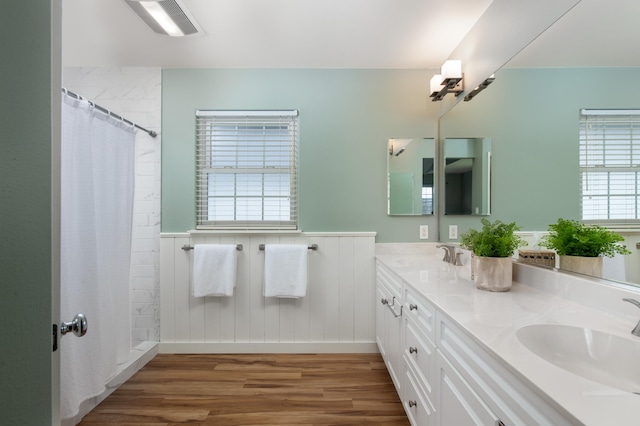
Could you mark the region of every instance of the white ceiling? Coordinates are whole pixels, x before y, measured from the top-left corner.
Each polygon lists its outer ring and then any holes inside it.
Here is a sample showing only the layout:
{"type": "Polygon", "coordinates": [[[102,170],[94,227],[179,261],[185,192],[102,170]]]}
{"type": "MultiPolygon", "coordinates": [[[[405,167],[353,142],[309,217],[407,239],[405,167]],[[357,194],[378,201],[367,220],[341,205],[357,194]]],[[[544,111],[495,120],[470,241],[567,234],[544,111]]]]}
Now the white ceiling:
{"type": "Polygon", "coordinates": [[[583,0],[535,40],[505,66],[512,67],[640,67],[640,0],[583,0]]]}
{"type": "MultiPolygon", "coordinates": [[[[489,5],[490,0],[182,0],[205,32],[204,36],[176,38],[154,34],[123,0],[63,0],[63,66],[135,66],[249,68],[387,68],[438,69],[489,5]]],[[[638,47],[640,36],[640,0],[583,0],[509,63],[509,67],[640,66],[638,47]]]]}

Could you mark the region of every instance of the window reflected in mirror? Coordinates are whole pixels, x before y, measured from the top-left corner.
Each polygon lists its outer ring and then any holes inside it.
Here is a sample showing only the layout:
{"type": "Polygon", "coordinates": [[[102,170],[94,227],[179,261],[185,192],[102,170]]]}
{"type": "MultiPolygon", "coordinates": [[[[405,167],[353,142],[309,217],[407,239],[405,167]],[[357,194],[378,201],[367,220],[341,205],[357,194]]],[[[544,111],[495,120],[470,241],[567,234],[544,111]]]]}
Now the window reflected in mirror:
{"type": "Polygon", "coordinates": [[[435,202],[434,174],[435,140],[431,138],[393,138],[388,140],[387,170],[388,174],[388,215],[433,215],[435,202]]]}

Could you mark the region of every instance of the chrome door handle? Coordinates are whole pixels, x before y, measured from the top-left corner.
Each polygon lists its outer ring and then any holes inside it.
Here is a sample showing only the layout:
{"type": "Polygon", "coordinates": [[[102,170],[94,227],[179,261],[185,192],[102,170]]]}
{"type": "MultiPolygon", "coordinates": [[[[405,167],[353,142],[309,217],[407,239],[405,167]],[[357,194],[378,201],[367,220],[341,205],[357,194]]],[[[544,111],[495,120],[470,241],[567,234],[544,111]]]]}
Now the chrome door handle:
{"type": "Polygon", "coordinates": [[[86,334],[88,325],[87,320],[84,314],[79,313],[74,317],[73,321],[69,322],[62,322],[60,326],[60,331],[61,335],[65,335],[69,332],[73,332],[77,337],[81,337],[86,334]]]}

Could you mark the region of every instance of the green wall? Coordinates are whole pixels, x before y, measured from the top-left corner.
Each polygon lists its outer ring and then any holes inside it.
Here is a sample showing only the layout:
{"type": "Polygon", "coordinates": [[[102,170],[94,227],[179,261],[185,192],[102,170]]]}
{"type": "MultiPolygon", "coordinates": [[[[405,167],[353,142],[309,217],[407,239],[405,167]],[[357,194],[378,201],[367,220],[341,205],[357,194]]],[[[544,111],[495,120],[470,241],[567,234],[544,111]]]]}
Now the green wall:
{"type": "MultiPolygon", "coordinates": [[[[580,219],[578,160],[579,136],[578,131],[579,109],[584,108],[638,108],[640,96],[640,68],[602,68],[578,69],[506,69],[496,72],[496,81],[470,102],[461,103],[443,117],[440,127],[440,137],[490,137],[492,142],[492,190],[490,220],[515,221],[526,230],[544,230],[559,217],[580,219]]],[[[471,226],[479,226],[479,217],[445,216],[440,223],[444,237],[448,234],[448,224],[458,224],[460,233],[471,226]]]]}
{"type": "Polygon", "coordinates": [[[377,231],[379,242],[400,241],[418,241],[420,224],[436,225],[435,217],[387,217],[386,173],[387,139],[393,137],[436,137],[438,105],[428,99],[428,82],[433,71],[424,70],[263,69],[164,69],[163,73],[162,198],[162,232],[182,232],[195,228],[194,162],[195,142],[195,109],[299,109],[300,115],[299,227],[304,231],[377,231]]]}
{"type": "Polygon", "coordinates": [[[0,233],[3,240],[0,246],[0,335],[2,351],[0,357],[0,423],[4,425],[38,426],[51,424],[52,415],[51,406],[51,283],[52,279],[51,240],[51,3],[37,0],[3,1],[0,25],[0,135],[2,150],[0,161],[0,233]]]}
{"type": "MultiPolygon", "coordinates": [[[[428,99],[428,80],[434,71],[422,70],[290,70],[168,69],[163,71],[163,103],[162,232],[179,232],[194,229],[194,110],[199,109],[299,109],[301,119],[300,176],[300,228],[305,231],[377,231],[377,242],[418,242],[418,225],[429,224],[431,240],[437,239],[436,217],[390,217],[386,215],[386,144],[389,137],[436,137],[438,105],[428,99]]],[[[559,217],[579,218],[578,169],[578,116],[580,108],[638,108],[640,96],[640,68],[595,68],[591,69],[508,69],[497,71],[495,82],[470,102],[461,102],[440,120],[440,139],[488,137],[492,143],[491,220],[515,221],[526,230],[544,230],[559,217]]],[[[459,233],[479,225],[479,216],[444,216],[440,223],[442,239],[447,240],[449,223],[459,225],[459,233]]]]}

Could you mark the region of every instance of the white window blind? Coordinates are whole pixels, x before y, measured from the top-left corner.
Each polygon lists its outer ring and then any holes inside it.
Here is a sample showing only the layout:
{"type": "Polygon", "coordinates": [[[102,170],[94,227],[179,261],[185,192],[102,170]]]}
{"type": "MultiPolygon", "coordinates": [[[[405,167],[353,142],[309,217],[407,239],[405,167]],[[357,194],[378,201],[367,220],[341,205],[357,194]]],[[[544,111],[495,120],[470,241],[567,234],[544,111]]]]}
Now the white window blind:
{"type": "Polygon", "coordinates": [[[198,229],[297,229],[297,219],[298,111],[221,111],[197,110],[196,115],[196,212],[198,229]]]}
{"type": "Polygon", "coordinates": [[[638,193],[640,165],[640,110],[581,110],[580,121],[580,160],[582,219],[587,220],[618,222],[623,223],[639,219],[640,201],[638,193]]]}

